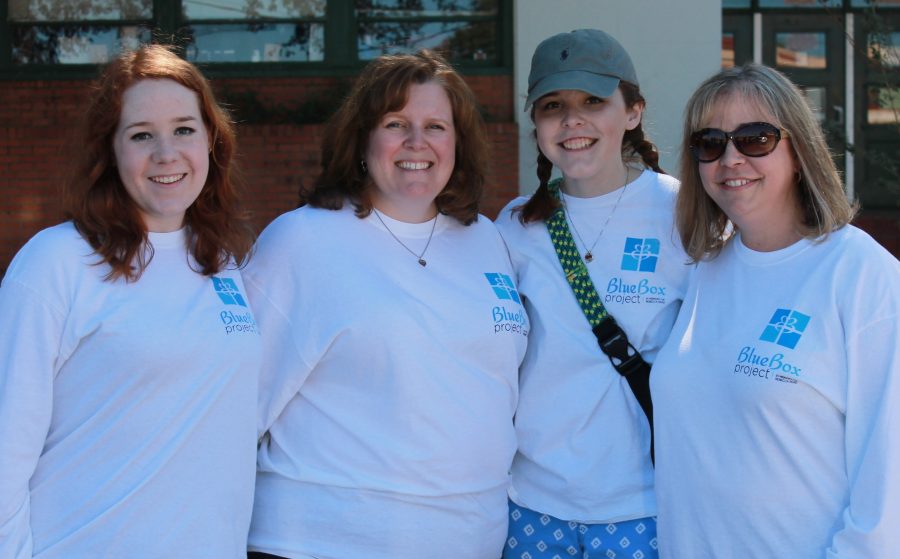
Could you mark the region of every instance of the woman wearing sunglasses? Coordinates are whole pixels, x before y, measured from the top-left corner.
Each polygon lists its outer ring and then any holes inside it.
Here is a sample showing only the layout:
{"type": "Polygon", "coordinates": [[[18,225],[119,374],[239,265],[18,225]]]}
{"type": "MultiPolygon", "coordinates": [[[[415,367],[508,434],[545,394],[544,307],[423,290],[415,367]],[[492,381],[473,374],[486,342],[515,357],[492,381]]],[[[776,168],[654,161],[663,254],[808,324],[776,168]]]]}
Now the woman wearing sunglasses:
{"type": "Polygon", "coordinates": [[[870,559],[900,557],[900,477],[888,470],[900,462],[900,284],[900,263],[865,233],[849,224],[855,210],[847,199],[819,125],[798,88],[776,70],[753,64],[721,72],[701,85],[687,105],[677,219],[686,251],[698,264],[673,332],[654,364],[651,386],[655,409],[659,546],[663,558],[863,557],[870,559]]]}

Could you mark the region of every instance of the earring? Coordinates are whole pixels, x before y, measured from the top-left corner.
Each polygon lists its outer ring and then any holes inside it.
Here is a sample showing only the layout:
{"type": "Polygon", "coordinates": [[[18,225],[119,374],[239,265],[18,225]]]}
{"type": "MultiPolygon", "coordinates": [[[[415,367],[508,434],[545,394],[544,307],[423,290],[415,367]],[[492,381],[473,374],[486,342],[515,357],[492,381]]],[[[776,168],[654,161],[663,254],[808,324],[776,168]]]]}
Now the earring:
{"type": "Polygon", "coordinates": [[[363,174],[367,174],[368,172],[366,161],[362,158],[360,161],[360,167],[363,174]]]}

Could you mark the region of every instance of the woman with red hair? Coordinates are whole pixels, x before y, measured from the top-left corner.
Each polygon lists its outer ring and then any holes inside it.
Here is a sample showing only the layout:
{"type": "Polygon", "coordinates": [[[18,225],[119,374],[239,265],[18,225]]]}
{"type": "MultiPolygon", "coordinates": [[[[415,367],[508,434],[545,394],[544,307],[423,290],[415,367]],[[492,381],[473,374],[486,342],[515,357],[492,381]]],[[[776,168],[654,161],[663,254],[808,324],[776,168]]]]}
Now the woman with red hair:
{"type": "Polygon", "coordinates": [[[125,54],[105,69],[87,110],[80,157],[66,190],[66,207],[72,220],[37,233],[15,257],[0,287],[0,304],[5,316],[0,327],[0,557],[119,557],[140,558],[181,557],[236,558],[244,554],[252,504],[256,439],[254,424],[260,344],[255,321],[244,296],[239,268],[246,260],[254,238],[240,207],[231,169],[236,140],[231,122],[217,104],[206,80],[196,68],[162,46],[147,46],[125,54]]]}

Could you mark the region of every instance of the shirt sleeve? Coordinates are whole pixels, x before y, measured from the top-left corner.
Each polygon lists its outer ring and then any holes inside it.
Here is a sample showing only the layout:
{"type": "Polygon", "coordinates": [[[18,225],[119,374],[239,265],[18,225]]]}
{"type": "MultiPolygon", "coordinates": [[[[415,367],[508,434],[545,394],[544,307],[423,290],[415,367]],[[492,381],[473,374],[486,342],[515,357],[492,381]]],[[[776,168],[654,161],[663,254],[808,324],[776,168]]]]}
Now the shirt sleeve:
{"type": "Polygon", "coordinates": [[[0,558],[32,558],[32,537],[30,523],[30,501],[29,484],[41,454],[50,425],[52,408],[53,381],[60,338],[64,321],[63,317],[44,303],[36,291],[20,282],[7,278],[0,287],[0,307],[3,311],[0,323],[0,458],[0,558]]]}
{"type": "MultiPolygon", "coordinates": [[[[826,555],[827,559],[887,559],[897,557],[900,550],[900,479],[895,468],[900,462],[900,362],[900,316],[895,313],[888,317],[872,322],[847,339],[848,392],[846,416],[846,467],[850,489],[848,506],[844,509],[839,530],[835,534],[826,555]]],[[[893,298],[900,298],[899,290],[895,288],[893,298]]]]}
{"type": "Polygon", "coordinates": [[[299,391],[312,369],[306,364],[297,347],[295,336],[298,329],[291,318],[293,316],[305,316],[296,307],[300,303],[289,301],[284,303],[272,290],[284,293],[283,286],[279,288],[280,284],[290,285],[289,278],[272,278],[262,269],[263,277],[261,281],[245,275],[244,280],[253,311],[260,328],[263,345],[263,358],[259,382],[259,397],[257,435],[260,439],[264,435],[289,403],[299,391]]]}
{"type": "Polygon", "coordinates": [[[319,348],[313,338],[314,325],[321,323],[323,318],[313,306],[315,297],[310,297],[310,291],[316,289],[309,284],[316,270],[309,270],[309,258],[303,252],[304,229],[294,216],[289,214],[276,220],[265,229],[258,239],[255,251],[248,265],[243,272],[243,278],[253,312],[259,325],[263,346],[262,366],[260,371],[257,434],[261,439],[297,394],[319,359],[312,347],[319,348]]]}

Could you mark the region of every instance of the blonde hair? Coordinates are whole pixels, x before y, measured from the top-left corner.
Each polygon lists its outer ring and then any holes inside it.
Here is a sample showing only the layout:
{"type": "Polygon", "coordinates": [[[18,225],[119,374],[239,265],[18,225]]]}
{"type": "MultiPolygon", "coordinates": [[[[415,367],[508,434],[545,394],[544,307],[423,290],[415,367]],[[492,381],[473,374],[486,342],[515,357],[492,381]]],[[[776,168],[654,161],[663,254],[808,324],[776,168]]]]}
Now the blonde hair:
{"type": "Polygon", "coordinates": [[[719,102],[732,96],[737,96],[769,113],[777,121],[772,123],[786,130],[790,136],[790,146],[800,167],[800,175],[796,192],[802,219],[800,230],[804,237],[814,239],[822,237],[850,223],[857,209],[846,197],[841,180],[831,156],[822,130],[803,94],[786,76],[772,68],[749,62],[742,66],[723,70],[702,83],[689,100],[686,107],[680,159],[681,185],[676,205],[676,219],[686,252],[695,261],[716,256],[731,236],[737,231],[737,227],[704,190],[699,173],[699,165],[688,148],[691,133],[703,127],[719,102]]]}

